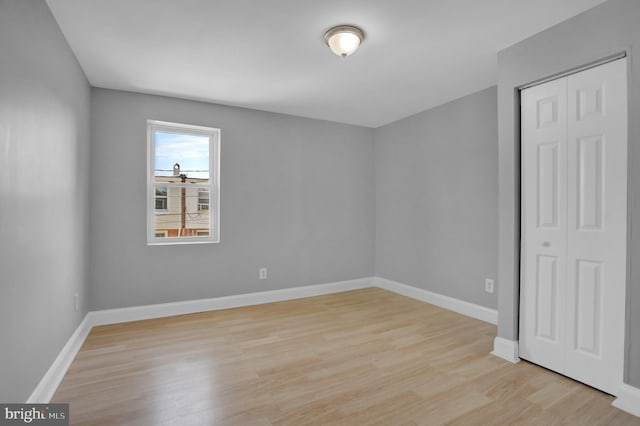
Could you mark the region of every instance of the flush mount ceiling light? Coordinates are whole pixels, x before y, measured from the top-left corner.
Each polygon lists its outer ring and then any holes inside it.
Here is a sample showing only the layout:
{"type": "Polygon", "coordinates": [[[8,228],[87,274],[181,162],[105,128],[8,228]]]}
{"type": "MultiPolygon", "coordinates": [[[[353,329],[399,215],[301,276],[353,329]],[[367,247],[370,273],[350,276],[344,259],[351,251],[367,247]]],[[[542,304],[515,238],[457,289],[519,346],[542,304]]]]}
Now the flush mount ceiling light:
{"type": "Polygon", "coordinates": [[[342,25],[331,28],[324,35],[325,42],[334,53],[339,56],[344,57],[348,56],[354,53],[364,39],[364,34],[362,30],[356,27],[347,25],[342,25]]]}

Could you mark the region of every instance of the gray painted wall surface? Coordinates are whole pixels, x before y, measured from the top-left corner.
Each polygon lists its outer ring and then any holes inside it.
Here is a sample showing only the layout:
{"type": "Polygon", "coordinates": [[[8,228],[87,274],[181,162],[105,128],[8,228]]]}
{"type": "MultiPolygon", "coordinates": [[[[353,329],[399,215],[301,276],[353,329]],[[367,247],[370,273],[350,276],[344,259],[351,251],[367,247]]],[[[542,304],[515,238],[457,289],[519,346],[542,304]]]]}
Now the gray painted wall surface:
{"type": "Polygon", "coordinates": [[[372,130],[364,128],[259,111],[146,95],[92,88],[91,215],[91,309],[103,309],[231,295],[366,277],[373,274],[375,216],[372,130]],[[219,244],[169,246],[146,246],[146,119],[153,119],[221,128],[221,240],[219,244]],[[268,280],[258,280],[258,268],[268,267],[268,280]]]}
{"type": "MultiPolygon", "coordinates": [[[[630,53],[629,62],[629,159],[630,229],[640,229],[640,166],[640,110],[640,58],[636,52],[640,45],[640,3],[636,0],[610,0],[610,1],[500,52],[498,56],[499,150],[500,187],[499,200],[499,276],[501,284],[499,295],[499,314],[498,335],[514,341],[518,339],[519,273],[519,180],[519,125],[518,120],[519,110],[515,88],[528,83],[584,65],[626,50],[630,53]]],[[[627,307],[628,320],[625,379],[636,387],[640,386],[640,238],[635,237],[630,241],[629,250],[630,272],[628,280],[627,307]]]]}
{"type": "Polygon", "coordinates": [[[497,278],[497,149],[497,92],[495,86],[447,104],[376,129],[375,136],[376,210],[376,275],[435,292],[492,308],[496,307],[496,294],[484,293],[484,278],[497,278]]]}
{"type": "Polygon", "coordinates": [[[87,311],[87,231],[90,87],[45,3],[41,1],[23,1],[1,0],[0,8],[0,242],[0,402],[25,402],[87,311]],[[80,309],[76,313],[74,309],[74,293],[80,295],[80,309]]]}

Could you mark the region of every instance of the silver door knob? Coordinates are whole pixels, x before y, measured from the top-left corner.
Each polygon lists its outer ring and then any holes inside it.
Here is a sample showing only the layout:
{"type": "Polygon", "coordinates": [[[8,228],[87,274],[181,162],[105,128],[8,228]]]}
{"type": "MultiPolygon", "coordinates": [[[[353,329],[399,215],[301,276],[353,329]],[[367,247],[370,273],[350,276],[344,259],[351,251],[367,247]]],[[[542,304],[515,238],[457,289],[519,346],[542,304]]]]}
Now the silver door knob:
{"type": "Polygon", "coordinates": [[[548,247],[550,246],[550,242],[546,241],[542,243],[543,248],[544,247],[548,247]]]}

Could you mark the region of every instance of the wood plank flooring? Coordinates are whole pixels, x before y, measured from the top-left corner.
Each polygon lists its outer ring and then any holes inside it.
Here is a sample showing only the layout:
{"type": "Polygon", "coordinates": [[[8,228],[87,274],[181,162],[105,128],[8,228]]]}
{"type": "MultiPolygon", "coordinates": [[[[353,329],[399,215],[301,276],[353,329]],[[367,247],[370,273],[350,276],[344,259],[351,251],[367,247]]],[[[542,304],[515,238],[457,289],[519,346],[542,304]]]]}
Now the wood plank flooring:
{"type": "Polygon", "coordinates": [[[530,425],[640,425],[640,419],[611,407],[613,397],[524,361],[515,366],[489,354],[497,328],[492,325],[376,288],[348,292],[284,302],[99,327],[93,328],[51,402],[70,402],[72,425],[300,425],[304,424],[463,425],[525,424],[530,425]]]}

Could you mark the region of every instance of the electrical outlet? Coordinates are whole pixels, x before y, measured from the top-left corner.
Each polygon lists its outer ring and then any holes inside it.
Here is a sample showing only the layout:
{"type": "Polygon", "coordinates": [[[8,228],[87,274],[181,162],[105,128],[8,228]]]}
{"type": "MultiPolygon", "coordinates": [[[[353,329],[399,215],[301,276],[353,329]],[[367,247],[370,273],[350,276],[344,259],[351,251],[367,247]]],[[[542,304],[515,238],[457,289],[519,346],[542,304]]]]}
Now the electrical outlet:
{"type": "Polygon", "coordinates": [[[485,292],[492,293],[494,293],[494,280],[492,279],[487,278],[486,280],[485,278],[485,292]]]}
{"type": "Polygon", "coordinates": [[[79,297],[78,293],[75,293],[74,296],[74,308],[76,312],[79,310],[79,297]]]}
{"type": "Polygon", "coordinates": [[[265,267],[263,267],[259,269],[259,278],[260,280],[264,280],[267,279],[267,268],[265,267]]]}

